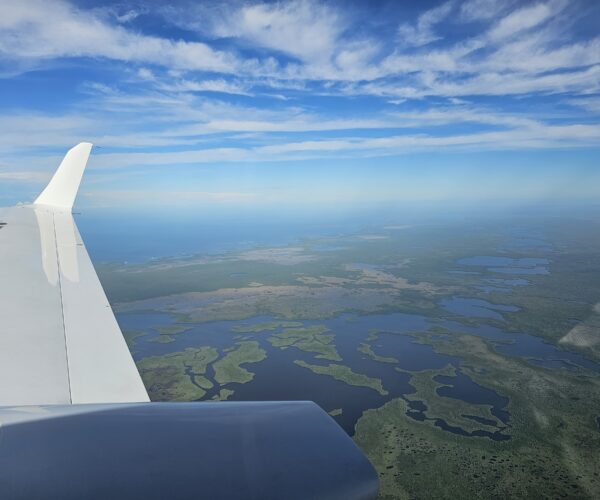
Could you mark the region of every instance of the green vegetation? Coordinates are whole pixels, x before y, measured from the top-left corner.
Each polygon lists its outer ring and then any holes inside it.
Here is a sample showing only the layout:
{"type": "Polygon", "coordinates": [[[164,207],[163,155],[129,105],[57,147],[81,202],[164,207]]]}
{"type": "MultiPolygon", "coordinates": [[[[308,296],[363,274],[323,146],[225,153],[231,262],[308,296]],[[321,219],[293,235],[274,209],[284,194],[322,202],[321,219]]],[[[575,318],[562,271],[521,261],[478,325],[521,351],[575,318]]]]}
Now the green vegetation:
{"type": "Polygon", "coordinates": [[[341,408],[337,408],[328,412],[330,416],[334,417],[337,416],[342,415],[343,411],[343,409],[341,408]]]}
{"type": "Polygon", "coordinates": [[[218,351],[212,347],[201,347],[199,348],[188,348],[181,352],[177,352],[165,355],[145,358],[137,363],[138,369],[150,396],[153,401],[190,401],[202,398],[206,393],[205,389],[209,389],[214,385],[204,376],[208,365],[218,358],[218,351]]]}
{"type": "Polygon", "coordinates": [[[387,357],[378,355],[374,352],[369,344],[365,343],[361,343],[358,348],[358,351],[366,355],[373,360],[385,363],[398,363],[398,359],[391,357],[387,357]]]}
{"type": "Polygon", "coordinates": [[[274,347],[283,348],[293,346],[301,350],[308,352],[317,353],[316,358],[338,361],[342,359],[338,353],[333,342],[334,338],[334,334],[326,333],[330,330],[321,324],[302,328],[286,328],[280,333],[275,334],[267,339],[274,347]]]}
{"type": "Polygon", "coordinates": [[[254,374],[241,367],[242,364],[253,363],[259,362],[266,358],[266,351],[260,347],[258,341],[244,341],[236,343],[238,347],[228,353],[223,357],[213,364],[215,375],[215,379],[221,386],[230,383],[246,383],[253,379],[254,374]]]}
{"type": "Polygon", "coordinates": [[[430,333],[440,335],[445,335],[453,333],[448,328],[442,327],[438,325],[435,325],[428,329],[429,334],[430,333]]]}
{"type": "MultiPolygon", "coordinates": [[[[427,407],[425,414],[428,419],[424,422],[433,426],[436,418],[440,418],[453,427],[459,427],[468,432],[479,430],[494,432],[499,427],[504,427],[503,423],[491,413],[492,406],[472,404],[459,399],[440,396],[436,393],[437,389],[446,385],[435,380],[436,375],[444,375],[451,376],[455,374],[455,369],[449,365],[441,370],[426,370],[412,374],[410,383],[416,389],[416,393],[406,396],[407,401],[422,401],[427,407]],[[468,416],[484,419],[490,423],[485,425],[481,420],[472,419],[468,416]]],[[[505,429],[505,434],[509,432],[505,429]]]]}
{"type": "MultiPolygon", "coordinates": [[[[344,312],[367,313],[403,312],[440,318],[453,316],[439,307],[441,299],[456,295],[512,304],[522,309],[515,313],[505,313],[506,322],[496,322],[502,328],[528,332],[600,360],[600,313],[593,308],[600,300],[598,285],[600,281],[600,224],[593,221],[554,221],[545,223],[544,228],[548,242],[555,248],[550,255],[550,275],[514,275],[496,272],[491,266],[466,266],[458,264],[460,258],[476,255],[497,255],[513,257],[548,257],[548,250],[524,249],[502,250],[517,223],[539,225],[539,220],[521,220],[505,224],[478,225],[476,229],[454,224],[414,226],[400,231],[386,231],[387,239],[365,240],[351,236],[306,241],[304,249],[264,249],[259,257],[242,252],[223,256],[157,261],[141,265],[106,264],[98,266],[102,281],[117,311],[138,310],[154,310],[167,312],[184,322],[243,319],[266,313],[287,320],[320,319],[334,317],[344,312]],[[495,279],[517,278],[527,278],[529,286],[509,286],[510,293],[488,292],[479,288],[495,279]],[[336,251],[308,255],[305,250],[320,245],[335,245],[336,251]],[[295,258],[294,265],[282,265],[282,259],[295,258]],[[370,268],[361,269],[356,262],[369,262],[370,268]]],[[[484,318],[456,318],[469,326],[493,322],[484,318]]],[[[257,331],[260,326],[240,326],[240,333],[257,331]]],[[[264,324],[263,328],[270,329],[275,325],[264,324]]]]}
{"type": "Polygon", "coordinates": [[[238,333],[257,333],[265,331],[272,331],[281,328],[292,328],[301,327],[302,323],[298,322],[276,321],[272,321],[274,322],[261,323],[250,325],[238,325],[233,327],[231,331],[238,333]]]}
{"type": "Polygon", "coordinates": [[[155,326],[153,329],[159,333],[159,336],[151,340],[154,342],[161,343],[170,343],[175,341],[173,335],[181,333],[188,331],[193,328],[189,326],[175,325],[165,325],[161,326],[155,326]]]}
{"type": "MultiPolygon", "coordinates": [[[[565,349],[577,350],[595,361],[600,358],[600,222],[592,220],[540,220],[523,219],[492,223],[425,225],[382,232],[387,238],[373,238],[367,234],[307,240],[301,249],[261,249],[257,252],[161,261],[140,265],[102,265],[98,272],[117,311],[153,310],[169,313],[178,321],[190,323],[218,320],[242,320],[260,315],[272,315],[276,320],[253,325],[239,325],[231,328],[234,344],[214,366],[218,384],[249,382],[254,375],[241,366],[264,358],[265,353],[252,338],[263,331],[274,348],[296,348],[332,362],[343,362],[334,343],[345,335],[343,329],[331,333],[324,325],[304,326],[304,321],[336,317],[343,313],[362,315],[401,312],[426,316],[434,326],[414,338],[461,360],[460,370],[476,382],[508,398],[509,426],[501,432],[511,440],[499,442],[485,437],[468,437],[446,432],[435,426],[435,418],[469,431],[495,431],[503,426],[488,407],[441,396],[436,392],[443,384],[435,380],[437,375],[452,375],[453,367],[410,373],[415,392],[366,412],[356,426],[356,441],[367,452],[382,477],[382,498],[520,498],[556,497],[600,498],[600,434],[596,420],[600,413],[600,377],[583,370],[543,369],[524,360],[500,355],[489,342],[463,333],[461,326],[492,325],[509,331],[531,333],[565,349]],[[458,260],[476,255],[549,258],[550,275],[510,274],[489,266],[463,266],[458,260]],[[518,306],[519,312],[503,312],[504,321],[456,315],[441,307],[442,300],[456,296],[518,306]],[[548,245],[543,248],[509,245],[519,224],[542,229],[548,245]],[[420,401],[427,407],[423,423],[405,416],[410,401],[420,401]],[[526,287],[501,282],[517,278],[527,279],[526,287]],[[446,318],[457,322],[450,329],[440,326],[446,318]],[[335,251],[317,252],[320,245],[335,247],[335,251]],[[488,286],[505,288],[504,293],[488,286]]],[[[154,399],[197,399],[211,383],[203,372],[191,379],[189,367],[175,354],[140,361],[146,368],[143,377],[154,399]]],[[[381,381],[353,371],[354,367],[336,363],[321,365],[299,361],[295,363],[318,374],[387,394],[381,381]]],[[[386,371],[402,363],[374,346],[380,330],[369,329],[357,350],[367,359],[387,364],[386,371]]],[[[225,400],[231,396],[231,389],[214,387],[209,397],[225,400]]],[[[125,332],[130,347],[143,332],[125,332]]],[[[180,331],[163,331],[159,341],[168,341],[180,331]]]]}
{"type": "Polygon", "coordinates": [[[224,388],[219,391],[219,393],[212,397],[213,400],[224,401],[228,400],[229,397],[234,394],[234,391],[230,389],[224,388]]]}
{"type": "Polygon", "coordinates": [[[190,330],[194,327],[179,325],[168,325],[164,326],[157,326],[153,328],[161,335],[172,335],[185,332],[190,330]]]}
{"type": "Polygon", "coordinates": [[[138,331],[132,330],[125,330],[122,332],[125,340],[129,349],[131,350],[134,346],[137,338],[145,335],[145,332],[138,331]]]}
{"type": "Polygon", "coordinates": [[[163,343],[167,343],[174,342],[175,338],[170,335],[162,334],[157,337],[151,340],[154,342],[163,343]]]}
{"type": "MultiPolygon", "coordinates": [[[[520,359],[504,357],[496,353],[491,345],[480,338],[467,335],[455,335],[450,342],[439,343],[430,340],[440,350],[463,357],[462,369],[477,382],[509,397],[511,440],[499,442],[486,438],[465,437],[447,432],[433,426],[428,421],[418,422],[406,416],[407,403],[400,399],[392,400],[382,407],[365,412],[356,427],[355,441],[367,454],[379,472],[381,481],[381,499],[414,498],[424,495],[436,498],[528,498],[556,497],[597,498],[600,494],[600,464],[597,459],[600,448],[600,433],[596,430],[594,418],[600,405],[600,381],[594,375],[537,368],[520,359]]],[[[430,396],[436,383],[432,379],[433,373],[421,372],[412,378],[418,389],[415,397],[421,394],[437,417],[450,420],[459,416],[456,410],[430,396]]]]}
{"type": "Polygon", "coordinates": [[[387,395],[388,393],[383,387],[381,380],[370,377],[366,375],[357,373],[353,371],[347,366],[331,363],[327,365],[316,365],[307,363],[301,360],[295,360],[294,363],[310,370],[317,374],[330,376],[349,385],[368,387],[378,392],[382,395],[387,395]]]}

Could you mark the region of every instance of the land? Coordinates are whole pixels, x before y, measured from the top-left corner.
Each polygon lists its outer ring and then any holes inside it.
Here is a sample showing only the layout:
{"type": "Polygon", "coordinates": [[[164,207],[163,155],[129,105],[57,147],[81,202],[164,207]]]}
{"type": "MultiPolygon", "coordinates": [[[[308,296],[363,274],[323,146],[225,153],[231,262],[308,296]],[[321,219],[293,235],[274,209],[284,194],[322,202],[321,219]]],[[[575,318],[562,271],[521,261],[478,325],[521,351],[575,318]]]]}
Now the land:
{"type": "Polygon", "coordinates": [[[371,288],[348,288],[341,286],[316,287],[295,285],[263,285],[241,288],[221,289],[210,292],[189,292],[119,304],[115,309],[119,312],[150,310],[167,312],[174,315],[178,322],[195,323],[224,320],[242,320],[261,315],[269,315],[286,320],[311,319],[322,319],[334,317],[348,310],[359,310],[365,312],[383,312],[395,302],[394,290],[371,288]]]}
{"type": "MultiPolygon", "coordinates": [[[[160,261],[142,265],[103,265],[99,271],[117,312],[151,310],[172,313],[180,322],[195,323],[223,320],[240,320],[260,315],[269,315],[288,321],[331,318],[347,312],[363,314],[403,312],[441,318],[453,316],[439,307],[441,300],[457,295],[502,304],[508,299],[520,312],[502,314],[506,320],[495,322],[498,326],[515,331],[525,331],[579,351],[594,359],[600,359],[600,322],[598,284],[600,277],[600,228],[597,223],[580,225],[564,222],[545,228],[547,243],[542,247],[506,249],[508,226],[489,229],[446,226],[412,226],[401,231],[381,230],[385,238],[362,240],[350,237],[309,241],[302,246],[260,250],[222,256],[160,261]],[[473,255],[509,256],[514,259],[546,257],[550,259],[548,275],[506,274],[491,266],[470,266],[457,263],[462,259],[473,255]],[[338,245],[340,251],[319,253],[313,250],[319,244],[338,245]],[[527,286],[502,285],[498,281],[516,279],[527,279],[527,286]]],[[[457,317],[466,324],[479,325],[482,319],[457,317]]]]}
{"type": "Polygon", "coordinates": [[[370,377],[366,375],[354,372],[348,366],[331,363],[327,365],[318,365],[310,364],[302,360],[295,360],[294,363],[300,366],[308,369],[317,374],[326,375],[350,385],[365,387],[370,388],[378,392],[382,395],[387,395],[388,393],[383,387],[381,380],[370,377]]]}
{"type": "MultiPolygon", "coordinates": [[[[546,497],[597,498],[600,491],[600,465],[596,457],[600,446],[600,434],[594,426],[594,416],[600,404],[600,382],[597,376],[587,373],[571,373],[534,367],[518,358],[507,358],[496,353],[492,345],[481,338],[468,335],[458,335],[435,347],[451,353],[460,353],[463,357],[462,369],[474,380],[509,398],[511,440],[495,441],[485,437],[466,437],[442,431],[429,421],[419,422],[407,416],[408,407],[406,400],[394,399],[378,409],[367,410],[357,424],[355,438],[376,466],[381,478],[381,498],[463,498],[476,497],[499,498],[541,498],[546,497]]],[[[417,389],[414,398],[423,398],[432,413],[448,420],[453,417],[464,426],[460,401],[455,405],[446,405],[431,397],[437,384],[433,379],[435,372],[414,374],[412,382],[417,389]]],[[[495,419],[482,408],[481,415],[488,419],[495,419]]],[[[463,409],[472,414],[473,409],[463,409]]]]}
{"type": "Polygon", "coordinates": [[[359,352],[363,353],[370,358],[376,361],[387,363],[398,363],[398,360],[396,358],[377,355],[372,349],[371,345],[367,343],[361,343],[358,348],[359,352]]]}
{"type": "Polygon", "coordinates": [[[470,432],[479,431],[494,432],[499,428],[508,433],[500,420],[492,414],[490,405],[473,404],[454,398],[440,396],[438,390],[446,385],[437,381],[436,377],[440,375],[455,375],[456,371],[454,367],[448,366],[440,370],[426,370],[419,372],[411,373],[411,385],[416,388],[416,393],[406,396],[406,402],[419,401],[427,407],[423,413],[427,419],[422,422],[436,427],[437,419],[441,419],[451,426],[470,432]]]}
{"type": "Polygon", "coordinates": [[[184,325],[170,325],[166,326],[157,326],[153,328],[161,335],[172,335],[182,333],[188,331],[192,328],[188,325],[182,326],[184,325]]]}
{"type": "Polygon", "coordinates": [[[258,342],[254,341],[242,341],[237,343],[237,347],[230,351],[222,358],[213,365],[215,376],[215,380],[221,385],[232,383],[239,383],[241,384],[249,382],[253,378],[253,374],[241,366],[242,364],[255,363],[263,360],[266,356],[266,352],[260,347],[258,342]]]}
{"type": "Polygon", "coordinates": [[[234,332],[245,333],[257,333],[265,331],[273,331],[282,328],[289,328],[302,327],[303,324],[299,322],[273,321],[271,322],[254,324],[252,325],[237,325],[230,329],[234,332]]]}
{"type": "Polygon", "coordinates": [[[285,328],[282,332],[272,335],[268,340],[274,347],[285,348],[292,346],[307,352],[316,353],[316,358],[337,361],[342,360],[333,343],[334,339],[334,335],[330,333],[325,333],[330,330],[322,325],[316,325],[314,326],[299,328],[285,328]]]}
{"type": "Polygon", "coordinates": [[[217,394],[212,398],[213,400],[224,401],[228,400],[230,396],[234,395],[234,391],[230,389],[225,388],[220,390],[218,394],[217,394]]]}
{"type": "Polygon", "coordinates": [[[164,343],[170,343],[175,341],[175,338],[170,335],[162,334],[152,340],[153,342],[164,343]]]}
{"type": "Polygon", "coordinates": [[[134,347],[137,338],[143,336],[147,333],[145,332],[133,330],[124,330],[123,333],[124,338],[130,350],[134,347]]]}
{"type": "Polygon", "coordinates": [[[202,347],[198,348],[189,348],[184,351],[168,354],[163,356],[149,357],[139,361],[137,365],[145,385],[153,401],[193,401],[201,398],[206,394],[206,390],[212,387],[213,383],[204,376],[208,365],[218,358],[218,353],[216,349],[211,347],[202,347]]]}
{"type": "MultiPolygon", "coordinates": [[[[138,265],[108,264],[100,267],[100,276],[117,313],[152,310],[169,314],[178,325],[157,328],[162,342],[188,335],[187,328],[213,321],[239,321],[231,329],[231,346],[219,350],[206,346],[142,359],[137,363],[153,400],[229,399],[235,396],[235,384],[254,383],[251,363],[267,362],[273,348],[302,356],[293,363],[318,375],[333,378],[351,386],[368,387],[389,398],[383,406],[367,409],[356,425],[354,438],[377,468],[381,478],[382,498],[600,498],[600,419],[600,375],[573,364],[570,368],[543,368],[526,359],[500,354],[497,343],[466,333],[467,328],[492,328],[534,335],[561,349],[577,352],[592,361],[600,362],[600,221],[555,219],[541,224],[537,219],[485,222],[477,220],[471,224],[386,224],[358,234],[305,240],[290,247],[266,248],[216,256],[169,259],[138,265]],[[408,380],[413,389],[397,398],[387,380],[365,375],[349,361],[340,345],[346,332],[315,323],[345,315],[363,318],[397,312],[425,317],[433,326],[429,330],[408,332],[419,342],[460,360],[459,364],[411,372],[401,368],[401,361],[376,348],[375,341],[383,330],[373,326],[356,345],[361,359],[376,363],[408,380]],[[441,381],[462,375],[506,400],[507,423],[495,415],[490,404],[477,404],[442,395],[447,383],[441,381]],[[458,296],[517,308],[493,319],[451,312],[441,304],[458,296]],[[529,267],[519,262],[528,258],[546,259],[548,263],[529,267]],[[464,433],[459,435],[440,428],[440,420],[464,433]],[[257,316],[273,318],[255,325],[243,322],[257,316]],[[468,264],[462,259],[483,256],[480,264],[468,264]],[[486,256],[501,264],[485,264],[486,256]],[[525,227],[515,236],[515,226],[525,227]],[[415,412],[414,404],[425,408],[415,412]]],[[[142,331],[126,332],[129,345],[146,341],[142,331]]],[[[335,419],[348,415],[337,405],[323,405],[335,419]]]]}

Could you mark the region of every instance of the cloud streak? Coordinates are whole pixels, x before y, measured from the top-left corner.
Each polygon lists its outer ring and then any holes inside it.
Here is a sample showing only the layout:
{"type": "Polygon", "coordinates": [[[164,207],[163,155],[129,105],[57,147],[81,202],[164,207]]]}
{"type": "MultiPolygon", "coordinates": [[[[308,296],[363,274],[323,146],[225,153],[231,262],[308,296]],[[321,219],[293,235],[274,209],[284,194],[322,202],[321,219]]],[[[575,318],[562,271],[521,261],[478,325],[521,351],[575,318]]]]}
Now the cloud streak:
{"type": "Polygon", "coordinates": [[[589,2],[491,0],[441,1],[427,9],[415,4],[390,2],[387,11],[366,4],[293,0],[282,2],[237,1],[205,4],[183,0],[166,6],[87,7],[65,0],[25,0],[0,4],[0,76],[5,87],[0,139],[0,179],[33,184],[47,176],[64,150],[78,141],[89,140],[100,146],[90,165],[92,171],[188,166],[390,157],[414,153],[518,150],[546,152],[567,148],[597,150],[600,142],[600,33],[588,23],[600,10],[589,2]]]}

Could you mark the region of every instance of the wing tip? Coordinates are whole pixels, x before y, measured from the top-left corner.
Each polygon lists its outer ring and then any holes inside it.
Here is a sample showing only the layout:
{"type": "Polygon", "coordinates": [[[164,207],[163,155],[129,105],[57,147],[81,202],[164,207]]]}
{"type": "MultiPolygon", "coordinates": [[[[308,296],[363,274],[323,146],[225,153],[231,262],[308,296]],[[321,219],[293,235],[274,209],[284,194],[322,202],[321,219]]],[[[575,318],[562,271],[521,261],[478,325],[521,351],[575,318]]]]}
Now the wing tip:
{"type": "Polygon", "coordinates": [[[45,205],[65,209],[72,209],[87,162],[93,146],[92,142],[80,142],[68,151],[62,161],[52,178],[46,187],[34,202],[35,205],[45,205]]]}

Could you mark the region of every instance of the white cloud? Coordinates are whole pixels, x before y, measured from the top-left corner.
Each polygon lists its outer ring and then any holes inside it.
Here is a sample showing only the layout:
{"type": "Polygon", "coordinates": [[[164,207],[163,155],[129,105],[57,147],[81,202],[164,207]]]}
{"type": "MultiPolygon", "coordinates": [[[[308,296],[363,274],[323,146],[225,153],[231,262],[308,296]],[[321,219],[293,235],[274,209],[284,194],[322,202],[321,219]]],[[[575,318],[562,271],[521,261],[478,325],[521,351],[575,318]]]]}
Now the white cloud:
{"type": "Polygon", "coordinates": [[[468,22],[475,21],[487,20],[495,18],[499,13],[507,8],[510,4],[514,3],[514,0],[503,1],[501,0],[468,0],[460,5],[460,13],[461,19],[468,22]]]}
{"type": "Polygon", "coordinates": [[[94,168],[119,168],[144,165],[175,165],[213,163],[217,162],[276,161],[313,158],[328,158],[333,154],[337,157],[353,156],[370,157],[396,155],[420,151],[455,150],[552,149],[561,148],[594,147],[600,140],[600,127],[595,125],[550,125],[526,121],[519,126],[501,130],[472,133],[435,136],[436,135],[410,133],[383,137],[346,137],[328,140],[310,140],[298,142],[286,142],[255,147],[210,148],[175,152],[98,154],[94,161],[94,168]]]}
{"type": "Polygon", "coordinates": [[[525,73],[529,75],[546,72],[571,70],[600,63],[600,36],[586,41],[562,45],[558,47],[553,47],[553,40],[558,36],[551,31],[547,33],[539,33],[502,44],[496,51],[472,68],[471,72],[485,73],[487,71],[511,71],[525,73]]]}
{"type": "Polygon", "coordinates": [[[248,96],[252,95],[248,90],[246,85],[235,81],[227,80],[221,78],[219,79],[191,80],[192,79],[176,79],[159,83],[156,87],[162,90],[172,92],[214,92],[238,95],[244,95],[248,96]]]}
{"type": "Polygon", "coordinates": [[[385,58],[381,63],[381,76],[378,80],[346,87],[350,94],[366,93],[394,98],[421,98],[427,96],[518,95],[565,92],[586,94],[598,91],[599,85],[595,65],[600,64],[600,36],[576,41],[566,32],[568,25],[565,21],[567,3],[560,1],[551,1],[546,3],[537,3],[506,14],[489,29],[471,38],[463,38],[434,49],[425,48],[409,51],[396,51],[385,58]]]}
{"type": "Polygon", "coordinates": [[[491,71],[480,73],[464,71],[461,79],[457,80],[453,75],[446,72],[437,73],[429,71],[425,71],[416,75],[402,86],[388,79],[343,87],[342,92],[351,95],[367,94],[396,99],[420,99],[428,97],[503,96],[537,94],[557,94],[561,93],[582,94],[590,94],[600,91],[600,63],[581,70],[551,73],[531,73],[524,71],[491,71]]]}
{"type": "Polygon", "coordinates": [[[242,43],[243,48],[267,49],[277,57],[284,55],[292,59],[277,63],[273,59],[270,68],[264,60],[261,68],[251,68],[254,76],[277,77],[280,83],[298,80],[348,80],[376,78],[379,74],[375,62],[381,48],[380,43],[372,37],[356,35],[356,28],[362,21],[354,16],[351,8],[338,6],[313,0],[292,0],[285,2],[258,2],[235,4],[224,3],[209,7],[201,4],[184,9],[168,9],[165,16],[178,25],[217,38],[235,39],[242,43]]]}
{"type": "Polygon", "coordinates": [[[571,105],[576,107],[581,108],[591,113],[600,114],[600,97],[580,97],[575,99],[568,99],[566,102],[571,105]]]}
{"type": "MultiPolygon", "coordinates": [[[[371,115],[357,114],[336,119],[321,113],[288,106],[276,110],[231,104],[183,94],[126,94],[101,88],[89,105],[78,113],[55,116],[36,114],[6,114],[0,118],[0,128],[7,131],[0,136],[4,164],[13,166],[27,164],[29,169],[52,170],[60,159],[59,153],[81,140],[89,140],[101,147],[118,148],[123,152],[106,152],[99,148],[90,164],[92,168],[119,168],[131,166],[250,161],[265,161],[295,159],[299,156],[315,158],[330,157],[333,152],[341,156],[347,155],[378,156],[425,150],[465,148],[481,150],[518,148],[590,147],[600,141],[599,125],[577,123],[577,115],[560,115],[561,125],[548,123],[527,114],[500,112],[491,107],[480,108],[455,99],[452,103],[409,111],[396,108],[385,113],[377,112],[371,115]],[[480,133],[448,132],[441,128],[451,124],[456,131],[465,125],[479,124],[480,133]],[[38,150],[37,156],[15,161],[28,150],[38,150]],[[52,148],[52,162],[46,158],[43,148],[52,148]],[[322,134],[335,131],[336,138],[325,139],[322,134]],[[173,152],[164,149],[174,146],[184,150],[173,152]],[[303,134],[308,138],[300,140],[293,134],[303,134]]],[[[468,82],[463,87],[440,89],[448,93],[474,93],[468,82]]],[[[600,66],[587,71],[600,72],[600,66]]],[[[476,85],[490,86],[490,81],[476,85]]],[[[587,106],[595,101],[588,99],[587,106]]]]}
{"type": "Polygon", "coordinates": [[[488,34],[489,38],[494,41],[498,41],[510,37],[539,25],[550,19],[566,6],[566,2],[560,0],[544,3],[540,3],[522,8],[512,12],[503,18],[492,28],[488,34]]]}
{"type": "Polygon", "coordinates": [[[151,200],[153,204],[167,204],[172,205],[196,203],[254,203],[259,197],[257,193],[249,192],[237,192],[217,191],[213,192],[201,191],[159,190],[113,190],[97,189],[93,191],[82,190],[81,196],[84,200],[84,204],[88,206],[98,207],[105,206],[114,206],[115,203],[122,204],[144,204],[151,200]]]}
{"type": "Polygon", "coordinates": [[[127,29],[119,25],[112,25],[90,12],[83,12],[60,0],[47,1],[41,0],[22,0],[18,2],[0,3],[0,57],[10,60],[20,59],[42,60],[66,57],[102,57],[120,61],[157,64],[177,68],[233,73],[243,65],[253,65],[252,61],[241,62],[232,54],[214,50],[204,43],[179,40],[172,40],[141,34],[127,29]]]}
{"type": "Polygon", "coordinates": [[[11,181],[17,181],[29,183],[36,183],[49,180],[47,176],[44,172],[28,171],[0,171],[0,179],[11,181]]]}
{"type": "MultiPolygon", "coordinates": [[[[429,95],[448,95],[444,89],[461,84],[466,78],[475,95],[498,95],[497,86],[485,86],[486,81],[515,80],[514,84],[499,87],[511,89],[507,94],[548,92],[546,73],[561,73],[600,63],[600,37],[574,41],[566,35],[569,4],[562,0],[552,0],[526,5],[505,1],[496,4],[500,18],[480,32],[446,39],[433,50],[428,44],[440,38],[435,28],[443,21],[450,24],[481,17],[494,10],[483,0],[471,0],[459,7],[450,1],[422,13],[414,25],[403,23],[398,31],[405,45],[398,47],[361,28],[361,20],[352,9],[310,0],[293,0],[289,2],[200,5],[191,5],[178,9],[172,6],[161,11],[170,13],[169,20],[213,38],[236,39],[242,44],[237,51],[230,43],[216,45],[211,42],[187,41],[148,35],[131,28],[132,16],[125,25],[117,23],[114,16],[78,9],[65,1],[24,0],[10,5],[0,3],[0,58],[10,62],[14,72],[29,70],[46,61],[71,57],[95,57],[142,65],[137,76],[162,92],[215,92],[256,96],[255,87],[261,87],[261,93],[286,97],[284,90],[310,91],[306,84],[314,81],[356,83],[346,88],[350,94],[363,93],[402,98],[417,98],[429,95]],[[196,75],[198,71],[220,73],[227,77],[196,75]],[[392,92],[381,91],[386,85],[398,89],[392,92]],[[157,73],[155,66],[167,69],[157,73]],[[293,59],[281,58],[282,53],[293,59]]],[[[568,85],[569,92],[594,92],[593,80],[568,85]]],[[[555,79],[565,82],[570,78],[563,76],[555,79]]],[[[467,95],[464,91],[452,95],[467,95]]]]}
{"type": "Polygon", "coordinates": [[[546,93],[550,94],[570,92],[579,93],[596,92],[600,90],[600,83],[598,79],[600,72],[600,66],[596,65],[581,71],[566,72],[546,74],[510,73],[486,73],[458,82],[450,80],[436,80],[430,84],[430,90],[426,94],[433,95],[465,96],[472,95],[518,95],[534,93],[546,93]]]}
{"type": "Polygon", "coordinates": [[[2,133],[0,137],[0,145],[5,153],[21,150],[25,148],[38,148],[59,146],[63,144],[74,144],[80,142],[92,130],[96,123],[93,118],[79,115],[70,115],[52,116],[33,113],[10,114],[5,112],[0,118],[0,129],[2,133]]]}
{"type": "Polygon", "coordinates": [[[133,10],[130,10],[122,14],[115,13],[115,17],[119,23],[127,23],[139,17],[140,14],[141,13],[133,10]]]}
{"type": "MultiPolygon", "coordinates": [[[[193,5],[177,14],[189,24],[179,26],[198,31],[196,41],[170,39],[138,30],[135,15],[79,8],[63,0],[24,0],[10,5],[0,2],[0,57],[7,68],[30,68],[71,57],[106,59],[128,64],[110,64],[115,79],[81,84],[73,104],[62,113],[47,114],[33,110],[7,111],[0,117],[0,165],[11,165],[0,172],[0,178],[35,182],[35,175],[48,175],[60,160],[59,153],[82,139],[113,149],[109,152],[98,150],[90,165],[94,169],[140,166],[378,156],[428,150],[485,150],[595,146],[600,140],[594,120],[600,110],[595,93],[600,93],[600,35],[573,36],[571,25],[563,21],[573,13],[570,4],[554,0],[526,4],[510,0],[499,2],[493,9],[487,0],[471,0],[463,4],[448,2],[421,14],[414,24],[402,24],[400,32],[406,43],[399,44],[368,28],[351,8],[308,0],[284,2],[193,5]],[[483,109],[467,102],[479,102],[477,96],[525,96],[558,94],[565,115],[551,116],[557,107],[549,106],[548,116],[503,111],[503,102],[496,101],[483,109]],[[369,104],[353,109],[354,98],[360,95],[375,96],[369,104]],[[452,27],[452,37],[440,40],[442,22],[452,27]],[[476,124],[480,132],[464,133],[476,124]]],[[[399,20],[388,20],[394,33],[399,20]]]]}
{"type": "Polygon", "coordinates": [[[417,46],[423,46],[442,38],[434,32],[434,27],[442,21],[447,18],[453,8],[453,1],[447,1],[439,6],[429,10],[420,15],[415,25],[405,23],[400,26],[398,30],[398,34],[402,42],[408,45],[417,46]]]}
{"type": "Polygon", "coordinates": [[[352,151],[367,150],[371,156],[375,156],[404,153],[425,150],[432,151],[443,148],[451,148],[485,150],[520,149],[591,147],[595,146],[600,139],[600,127],[593,125],[576,125],[556,126],[540,125],[533,128],[444,136],[420,135],[398,135],[389,137],[345,139],[317,141],[308,141],[263,147],[260,151],[264,153],[284,153],[314,151],[352,151]]]}
{"type": "Polygon", "coordinates": [[[269,4],[261,3],[246,5],[225,11],[223,17],[215,22],[214,33],[221,37],[237,37],[246,39],[257,45],[286,53],[306,62],[328,61],[336,49],[338,39],[347,27],[347,23],[340,11],[318,2],[306,0],[292,0],[294,1],[269,4]]]}

